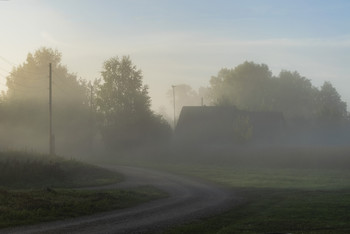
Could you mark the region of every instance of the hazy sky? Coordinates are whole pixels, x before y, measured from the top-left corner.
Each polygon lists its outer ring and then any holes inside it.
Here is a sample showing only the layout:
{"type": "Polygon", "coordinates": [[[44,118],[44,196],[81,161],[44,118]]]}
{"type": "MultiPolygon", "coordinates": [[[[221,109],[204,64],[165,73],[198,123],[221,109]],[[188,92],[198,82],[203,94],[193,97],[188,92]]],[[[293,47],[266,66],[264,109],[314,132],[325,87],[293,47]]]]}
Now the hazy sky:
{"type": "Polygon", "coordinates": [[[135,65],[143,71],[144,82],[150,86],[150,91],[156,111],[160,105],[167,105],[166,92],[174,84],[186,83],[194,87],[207,86],[210,77],[224,67],[232,68],[245,61],[267,64],[276,76],[282,69],[295,70],[312,81],[318,87],[325,81],[331,81],[345,100],[350,104],[350,1],[308,0],[297,1],[277,0],[273,1],[253,0],[230,1],[180,0],[126,0],[122,1],[92,0],[14,0],[0,1],[0,88],[4,86],[6,76],[11,69],[11,63],[19,64],[25,61],[28,52],[33,52],[41,46],[45,46],[57,49],[63,54],[63,64],[67,65],[70,72],[77,73],[80,78],[93,79],[100,76],[103,61],[113,56],[130,55],[135,65]]]}

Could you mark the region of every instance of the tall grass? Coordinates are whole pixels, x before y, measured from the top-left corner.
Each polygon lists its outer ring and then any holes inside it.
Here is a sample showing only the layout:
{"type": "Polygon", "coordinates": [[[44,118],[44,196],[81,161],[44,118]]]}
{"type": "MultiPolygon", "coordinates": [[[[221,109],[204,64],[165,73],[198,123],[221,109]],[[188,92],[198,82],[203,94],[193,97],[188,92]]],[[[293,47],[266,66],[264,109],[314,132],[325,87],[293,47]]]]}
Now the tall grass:
{"type": "Polygon", "coordinates": [[[110,183],[120,181],[123,177],[116,173],[94,166],[74,160],[65,159],[61,157],[22,152],[0,152],[0,187],[9,188],[30,188],[53,187],[76,187],[110,183]]]}

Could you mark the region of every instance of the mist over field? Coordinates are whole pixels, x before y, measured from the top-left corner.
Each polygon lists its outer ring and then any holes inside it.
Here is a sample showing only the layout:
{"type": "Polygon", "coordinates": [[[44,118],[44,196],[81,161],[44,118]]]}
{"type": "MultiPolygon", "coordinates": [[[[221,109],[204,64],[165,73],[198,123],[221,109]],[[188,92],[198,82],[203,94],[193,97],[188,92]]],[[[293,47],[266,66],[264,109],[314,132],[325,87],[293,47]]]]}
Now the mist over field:
{"type": "MultiPolygon", "coordinates": [[[[329,2],[231,1],[107,1],[18,1],[0,1],[0,19],[3,24],[0,40],[0,228],[70,218],[123,208],[113,219],[122,217],[128,227],[106,225],[111,219],[90,218],[98,223],[90,232],[153,231],[160,223],[165,233],[241,233],[350,233],[349,218],[350,159],[349,66],[350,45],[349,41],[350,3],[342,0],[329,2]],[[144,217],[149,229],[142,229],[144,220],[128,216],[129,208],[156,199],[161,208],[157,212],[134,209],[135,217],[144,217]]],[[[72,232],[90,229],[89,220],[83,222],[69,227],[72,232]]],[[[48,232],[60,228],[49,223],[45,228],[48,232]]]]}
{"type": "Polygon", "coordinates": [[[44,47],[28,54],[26,60],[20,66],[14,66],[12,72],[6,79],[7,90],[1,94],[1,124],[0,143],[2,150],[21,150],[42,153],[49,152],[50,146],[58,155],[83,159],[89,159],[105,157],[115,157],[119,154],[138,151],[151,152],[189,148],[193,150],[205,148],[215,148],[219,153],[237,149],[250,149],[262,147],[279,148],[318,148],[337,147],[346,148],[349,142],[349,120],[347,106],[331,82],[326,82],[319,88],[315,87],[310,80],[295,71],[282,70],[277,76],[273,74],[267,65],[247,61],[230,69],[224,67],[209,79],[210,85],[197,91],[187,84],[174,85],[164,97],[173,105],[173,113],[156,112],[151,109],[152,100],[148,92],[148,86],[143,81],[142,70],[134,64],[131,57],[127,56],[109,58],[103,63],[100,77],[93,82],[85,80],[70,72],[61,60],[62,54],[57,50],[44,47]],[[52,78],[51,83],[51,94],[47,91],[50,84],[50,74],[52,78]]]}

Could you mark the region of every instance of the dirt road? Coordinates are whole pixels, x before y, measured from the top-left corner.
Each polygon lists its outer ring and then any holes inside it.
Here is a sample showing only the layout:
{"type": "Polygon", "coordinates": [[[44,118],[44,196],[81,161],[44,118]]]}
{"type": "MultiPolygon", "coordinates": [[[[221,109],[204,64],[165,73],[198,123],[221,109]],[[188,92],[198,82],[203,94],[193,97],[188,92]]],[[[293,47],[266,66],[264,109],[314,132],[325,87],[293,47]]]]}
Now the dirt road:
{"type": "Polygon", "coordinates": [[[202,217],[214,214],[222,211],[233,205],[235,202],[229,192],[213,185],[179,176],[168,173],[145,169],[131,167],[113,166],[108,166],[108,168],[115,170],[124,174],[126,178],[124,182],[114,185],[106,186],[102,188],[127,188],[142,185],[151,185],[168,192],[170,197],[154,201],[130,208],[67,220],[45,223],[41,224],[10,229],[1,230],[0,233],[136,233],[153,232],[162,230],[173,225],[182,223],[202,217]]]}

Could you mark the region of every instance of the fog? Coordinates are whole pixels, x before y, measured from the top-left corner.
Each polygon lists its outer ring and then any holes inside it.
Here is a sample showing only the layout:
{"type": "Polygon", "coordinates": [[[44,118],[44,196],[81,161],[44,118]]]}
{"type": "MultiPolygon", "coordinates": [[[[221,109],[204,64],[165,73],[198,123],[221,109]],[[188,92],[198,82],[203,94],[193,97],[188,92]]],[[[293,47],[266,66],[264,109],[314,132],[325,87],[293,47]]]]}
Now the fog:
{"type": "MultiPolygon", "coordinates": [[[[58,50],[42,47],[28,54],[27,58],[21,65],[13,67],[7,79],[7,91],[1,94],[0,109],[0,147],[2,151],[20,150],[41,153],[48,153],[50,148],[49,125],[49,63],[52,63],[52,125],[55,154],[71,158],[96,161],[121,157],[132,157],[165,161],[184,161],[228,160],[229,163],[255,161],[260,153],[265,165],[279,162],[285,166],[288,162],[294,166],[301,160],[314,160],[313,165],[319,165],[323,159],[325,165],[330,165],[325,153],[332,149],[342,155],[348,147],[350,136],[350,127],[346,104],[330,82],[326,82],[319,88],[314,86],[311,80],[294,71],[282,70],[278,75],[274,75],[267,65],[250,62],[243,62],[235,67],[222,69],[207,82],[211,85],[196,90],[187,84],[177,84],[164,95],[170,107],[154,111],[151,107],[153,101],[148,92],[149,87],[144,83],[142,71],[129,56],[117,56],[106,59],[102,66],[101,75],[93,82],[84,79],[69,71],[62,61],[62,55],[58,50]],[[315,157],[316,153],[307,154],[305,152],[322,152],[320,158],[315,157]]],[[[338,165],[337,158],[333,154],[332,165],[338,165]]],[[[339,154],[339,160],[344,160],[343,156],[339,154]]]]}
{"type": "Polygon", "coordinates": [[[0,232],[19,233],[53,232],[58,233],[211,233],[350,233],[350,114],[348,105],[350,98],[350,62],[350,1],[285,1],[267,0],[233,1],[221,0],[161,1],[157,0],[137,1],[0,0],[1,35],[0,40],[0,232]]]}

